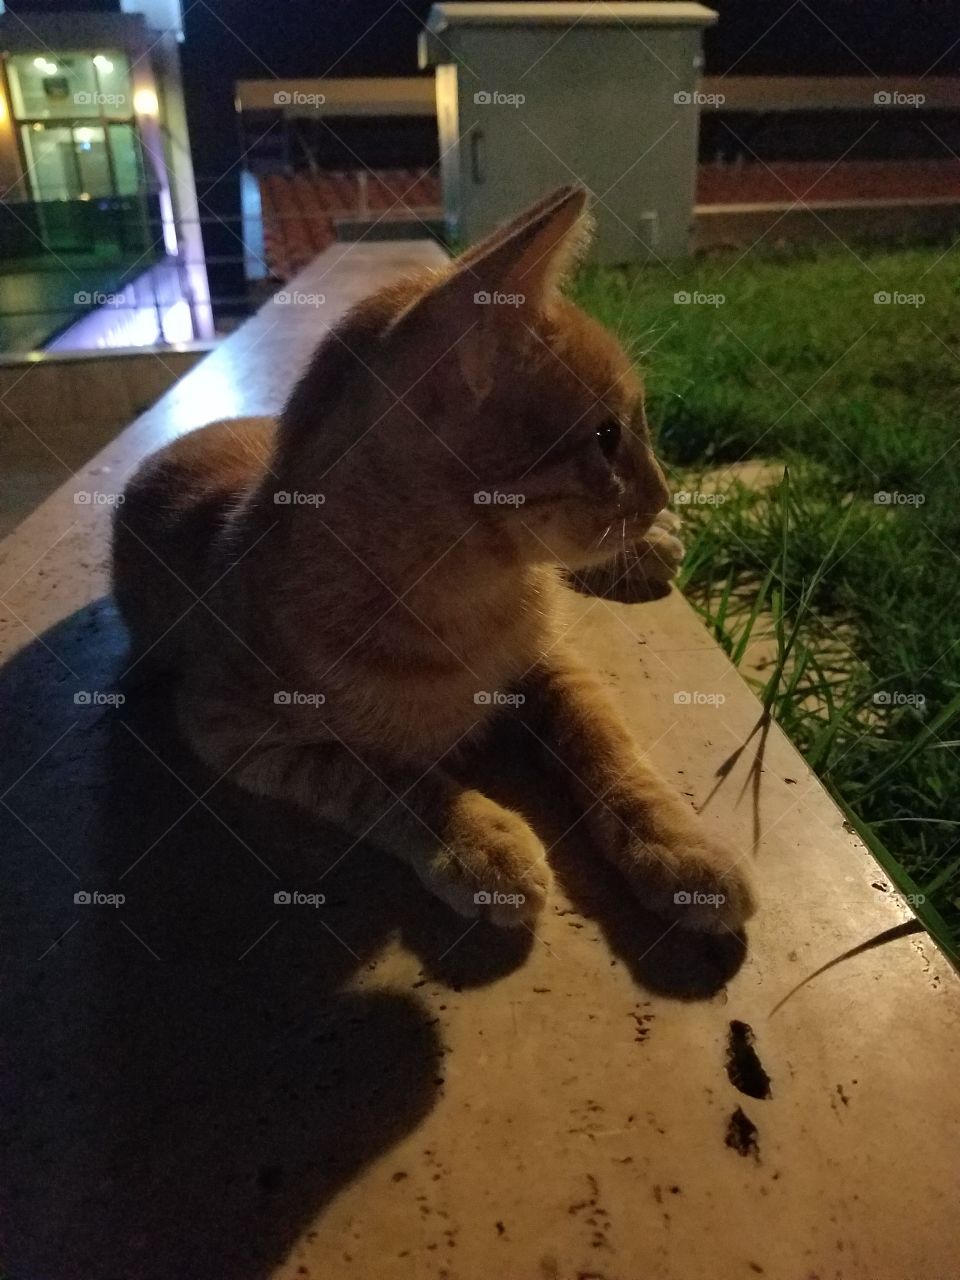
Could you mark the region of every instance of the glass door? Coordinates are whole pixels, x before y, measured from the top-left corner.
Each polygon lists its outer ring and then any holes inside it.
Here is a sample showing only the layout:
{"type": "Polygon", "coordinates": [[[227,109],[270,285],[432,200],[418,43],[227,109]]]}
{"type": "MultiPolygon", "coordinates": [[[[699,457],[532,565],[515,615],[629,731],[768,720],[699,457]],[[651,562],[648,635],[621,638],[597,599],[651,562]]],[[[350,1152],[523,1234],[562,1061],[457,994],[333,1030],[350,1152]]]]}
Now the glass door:
{"type": "Polygon", "coordinates": [[[81,180],[77,166],[72,129],[67,126],[51,126],[36,123],[20,127],[27,172],[33,199],[37,201],[73,200],[80,196],[81,180]]]}
{"type": "Polygon", "coordinates": [[[111,164],[106,142],[106,133],[104,127],[83,125],[72,128],[72,133],[81,189],[80,195],[93,198],[115,194],[111,164]]]}

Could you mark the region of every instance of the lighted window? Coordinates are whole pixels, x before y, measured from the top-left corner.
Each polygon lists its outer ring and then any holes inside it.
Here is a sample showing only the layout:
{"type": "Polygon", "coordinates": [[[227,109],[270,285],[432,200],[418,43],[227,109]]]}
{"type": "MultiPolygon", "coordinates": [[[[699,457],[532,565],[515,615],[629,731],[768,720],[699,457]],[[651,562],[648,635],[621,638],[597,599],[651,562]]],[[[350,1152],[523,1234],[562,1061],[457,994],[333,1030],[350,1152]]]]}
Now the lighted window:
{"type": "Polygon", "coordinates": [[[122,53],[112,50],[100,52],[61,51],[11,56],[7,65],[14,115],[21,120],[55,120],[104,117],[129,119],[133,113],[132,93],[128,60],[122,53]]]}

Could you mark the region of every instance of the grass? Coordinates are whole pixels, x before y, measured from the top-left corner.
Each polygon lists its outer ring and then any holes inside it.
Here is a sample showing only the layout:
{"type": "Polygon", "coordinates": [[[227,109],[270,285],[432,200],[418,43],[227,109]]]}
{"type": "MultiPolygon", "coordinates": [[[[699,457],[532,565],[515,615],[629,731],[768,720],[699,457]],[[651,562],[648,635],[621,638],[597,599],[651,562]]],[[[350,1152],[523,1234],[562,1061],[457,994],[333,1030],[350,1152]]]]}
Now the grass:
{"type": "Polygon", "coordinates": [[[771,632],[769,673],[752,675],[765,707],[791,736],[927,927],[951,951],[960,940],[960,564],[960,287],[954,252],[945,245],[850,250],[836,248],[718,253],[676,268],[587,269],[574,287],[580,302],[620,335],[645,372],[651,421],[675,489],[698,492],[704,470],[719,493],[702,505],[689,504],[684,589],[735,662],[743,664],[760,629],[771,632]],[[749,489],[723,469],[749,458],[773,459],[787,468],[785,481],[772,489],[749,489]],[[877,292],[903,296],[898,302],[876,303],[877,292]],[[697,296],[697,302],[675,302],[676,293],[697,296]]]}

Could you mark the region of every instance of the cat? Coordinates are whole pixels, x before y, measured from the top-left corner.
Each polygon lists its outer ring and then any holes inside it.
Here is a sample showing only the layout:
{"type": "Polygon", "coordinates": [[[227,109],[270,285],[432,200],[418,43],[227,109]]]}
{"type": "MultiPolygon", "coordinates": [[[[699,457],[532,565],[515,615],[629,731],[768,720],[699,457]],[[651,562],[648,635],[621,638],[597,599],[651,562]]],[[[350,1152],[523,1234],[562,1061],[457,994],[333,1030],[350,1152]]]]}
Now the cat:
{"type": "Polygon", "coordinates": [[[641,902],[679,925],[699,931],[740,930],[755,908],[744,863],[649,766],[594,675],[581,664],[562,633],[557,607],[571,573],[579,587],[644,599],[665,590],[682,552],[663,474],[653,455],[639,378],[614,337],[565,297],[560,286],[590,235],[585,191],[576,185],[555,191],[444,268],[391,283],[355,307],[325,337],[278,418],[217,422],[175,440],[147,459],[129,482],[114,525],[113,590],[131,636],[133,664],[176,673],[178,715],[189,744],[207,765],[251,792],[291,802],[408,862],[427,889],[462,915],[531,928],[548,898],[551,877],[542,843],[523,817],[457,780],[451,762],[506,705],[563,762],[590,846],[617,867],[641,902]]]}

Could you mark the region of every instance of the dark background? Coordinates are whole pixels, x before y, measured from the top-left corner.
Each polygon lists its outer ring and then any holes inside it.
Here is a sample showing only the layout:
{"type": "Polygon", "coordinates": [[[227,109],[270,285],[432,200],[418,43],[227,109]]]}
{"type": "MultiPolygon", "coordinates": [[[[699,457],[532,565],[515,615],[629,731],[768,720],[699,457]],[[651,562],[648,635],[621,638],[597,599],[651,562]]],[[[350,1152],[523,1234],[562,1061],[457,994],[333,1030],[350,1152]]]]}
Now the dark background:
{"type": "MultiPolygon", "coordinates": [[[[880,75],[925,73],[936,61],[939,74],[956,74],[960,65],[960,4],[955,0],[807,0],[713,0],[707,4],[721,15],[719,23],[707,36],[707,73],[724,74],[734,63],[741,74],[860,74],[869,69],[880,75]]],[[[431,6],[427,0],[184,0],[188,58],[196,75],[204,79],[211,98],[217,86],[242,77],[312,75],[402,75],[416,72],[416,37],[431,6]]],[[[117,11],[120,0],[6,0],[9,12],[117,11]]]]}
{"type": "MultiPolygon", "coordinates": [[[[242,137],[234,105],[234,82],[246,77],[417,75],[417,37],[431,6],[430,0],[183,0],[186,33],[182,59],[193,158],[204,216],[226,218],[238,228],[240,154],[254,142],[258,155],[268,155],[275,141],[280,155],[279,120],[249,121],[242,137]]],[[[960,74],[960,0],[751,0],[708,0],[720,20],[706,35],[706,73],[878,76],[885,77],[960,74]]],[[[435,130],[424,122],[391,129],[374,121],[314,126],[309,141],[322,164],[333,168],[429,166],[436,158],[435,130]]],[[[821,115],[805,119],[802,113],[789,119],[739,121],[735,132],[763,159],[834,159],[865,131],[864,113],[837,113],[825,131],[821,115]]],[[[851,158],[946,158],[919,123],[917,127],[875,130],[851,158]]],[[[8,0],[7,10],[19,14],[66,9],[117,10],[120,0],[8,0]]],[[[702,159],[736,160],[736,148],[714,121],[704,120],[702,159]]],[[[236,234],[213,222],[204,228],[207,257],[235,255],[240,250],[236,234]]],[[[210,267],[214,296],[237,296],[244,291],[241,268],[210,267]]]]}

